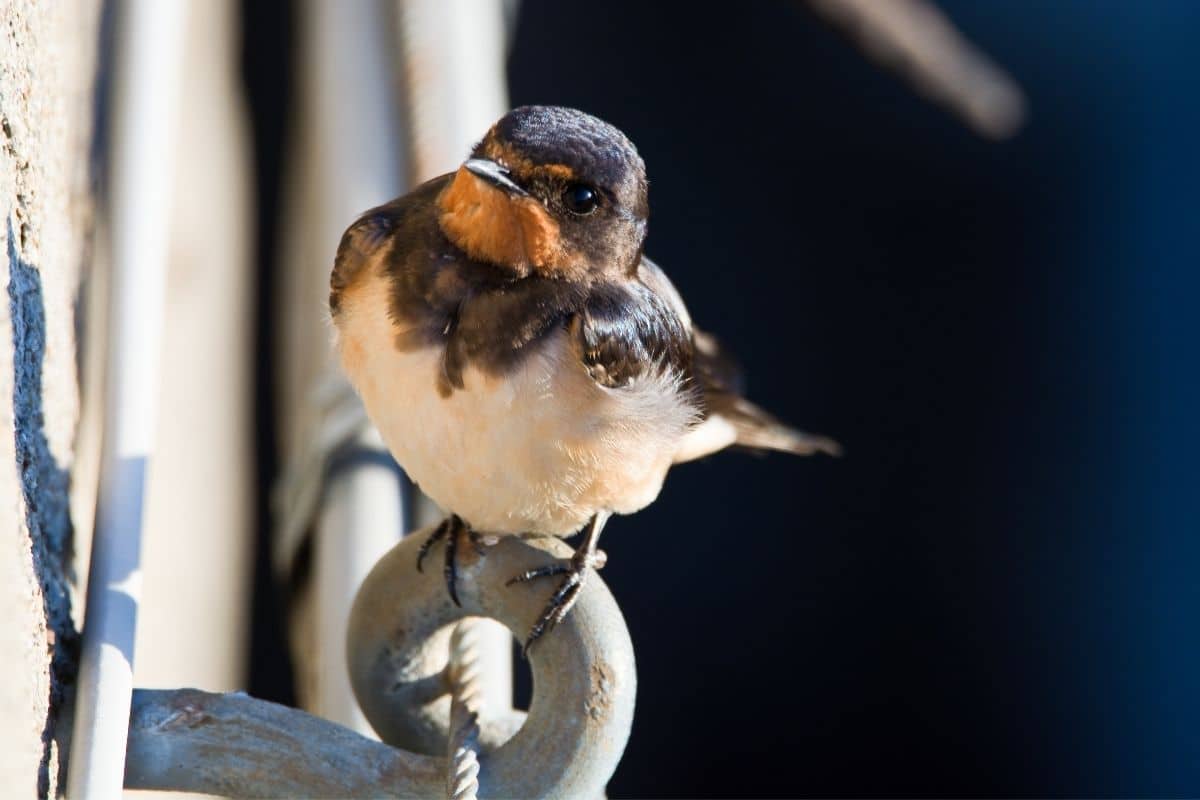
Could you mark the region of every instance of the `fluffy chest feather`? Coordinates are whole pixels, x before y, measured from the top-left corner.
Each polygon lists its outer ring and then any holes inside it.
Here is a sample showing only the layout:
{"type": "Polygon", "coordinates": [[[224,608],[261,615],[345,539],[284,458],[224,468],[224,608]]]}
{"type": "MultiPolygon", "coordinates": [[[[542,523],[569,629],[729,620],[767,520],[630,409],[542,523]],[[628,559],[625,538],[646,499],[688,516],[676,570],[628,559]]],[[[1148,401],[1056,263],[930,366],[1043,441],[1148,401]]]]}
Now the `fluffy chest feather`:
{"type": "Polygon", "coordinates": [[[348,294],[338,318],[338,348],[345,369],[394,456],[430,497],[480,530],[502,533],[538,532],[565,535],[578,530],[598,509],[630,514],[653,501],[684,437],[696,420],[697,411],[672,371],[652,372],[617,389],[600,386],[589,375],[564,328],[546,335],[527,356],[496,376],[468,365],[462,375],[462,387],[447,396],[437,390],[444,368],[444,349],[436,345],[408,350],[394,347],[399,332],[389,316],[384,280],[368,278],[348,294]]]}

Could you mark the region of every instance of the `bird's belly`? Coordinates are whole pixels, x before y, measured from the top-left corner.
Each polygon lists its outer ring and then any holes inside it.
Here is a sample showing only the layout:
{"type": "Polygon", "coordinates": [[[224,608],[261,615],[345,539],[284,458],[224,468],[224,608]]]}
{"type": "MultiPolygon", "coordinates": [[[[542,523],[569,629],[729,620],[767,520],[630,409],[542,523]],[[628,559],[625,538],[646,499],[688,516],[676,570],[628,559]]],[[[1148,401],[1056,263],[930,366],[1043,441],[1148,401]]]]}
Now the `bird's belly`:
{"type": "Polygon", "coordinates": [[[695,412],[671,377],[644,380],[641,384],[619,389],[603,388],[591,380],[570,347],[565,333],[555,334],[503,376],[492,376],[469,366],[464,373],[464,387],[442,397],[437,387],[443,359],[440,347],[411,352],[366,347],[351,327],[340,334],[343,362],[369,413],[396,459],[425,493],[446,510],[457,513],[476,529],[501,533],[533,532],[566,535],[578,530],[597,510],[632,513],[656,498],[681,438],[694,421],[695,412]]]}

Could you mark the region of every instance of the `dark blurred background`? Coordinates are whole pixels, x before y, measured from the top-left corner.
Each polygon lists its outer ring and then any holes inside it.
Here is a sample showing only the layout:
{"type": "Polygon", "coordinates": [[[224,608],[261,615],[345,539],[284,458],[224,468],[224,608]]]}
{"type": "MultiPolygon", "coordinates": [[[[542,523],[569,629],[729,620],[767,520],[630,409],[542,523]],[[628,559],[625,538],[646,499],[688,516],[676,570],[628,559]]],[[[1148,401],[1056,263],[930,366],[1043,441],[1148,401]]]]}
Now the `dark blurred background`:
{"type": "MultiPolygon", "coordinates": [[[[1029,96],[1030,120],[1011,142],[986,143],[870,61],[795,2],[752,0],[731,4],[524,1],[509,63],[511,102],[577,105],[627,131],[648,163],[653,213],[647,252],[668,270],[700,324],[720,334],[745,363],[752,397],[796,425],[837,437],[847,449],[843,460],[723,455],[673,471],[657,504],[608,526],[605,577],[628,618],[639,659],[639,708],[629,749],[609,789],[612,797],[849,796],[1194,796],[1200,793],[1200,587],[1200,410],[1198,188],[1200,184],[1200,2],[1176,0],[1137,4],[1107,0],[939,0],[950,19],[1017,79],[1029,96]]],[[[293,12],[284,0],[245,3],[245,68],[259,169],[260,231],[277,229],[293,12]]],[[[290,693],[274,601],[263,582],[258,597],[252,694],[287,701],[290,693]]],[[[264,491],[274,471],[268,376],[260,370],[260,476],[264,491]]],[[[260,264],[273,264],[276,244],[259,242],[260,264]]],[[[271,324],[260,314],[263,346],[271,324]]]]}

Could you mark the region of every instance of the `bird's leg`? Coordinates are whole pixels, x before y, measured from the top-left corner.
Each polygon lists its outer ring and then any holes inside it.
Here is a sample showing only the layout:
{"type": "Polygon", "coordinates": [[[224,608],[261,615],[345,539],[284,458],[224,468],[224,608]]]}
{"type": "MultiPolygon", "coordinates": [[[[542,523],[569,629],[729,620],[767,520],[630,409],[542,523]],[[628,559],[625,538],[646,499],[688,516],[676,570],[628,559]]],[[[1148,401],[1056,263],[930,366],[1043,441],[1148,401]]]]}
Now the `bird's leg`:
{"type": "Polygon", "coordinates": [[[445,539],[443,575],[451,598],[456,605],[461,607],[457,591],[457,555],[460,537],[465,533],[478,554],[483,555],[485,544],[495,544],[491,537],[485,536],[471,529],[459,516],[453,514],[437,526],[420,547],[417,558],[417,570],[423,573],[423,562],[430,549],[440,540],[445,539]]]}
{"type": "Polygon", "coordinates": [[[589,574],[603,567],[606,561],[606,555],[597,548],[599,538],[610,512],[597,512],[589,522],[585,531],[585,538],[568,561],[529,570],[510,579],[506,586],[529,581],[538,578],[566,574],[565,578],[550,600],[542,614],[533,626],[524,644],[523,650],[527,653],[531,645],[565,618],[575,603],[589,574]]]}

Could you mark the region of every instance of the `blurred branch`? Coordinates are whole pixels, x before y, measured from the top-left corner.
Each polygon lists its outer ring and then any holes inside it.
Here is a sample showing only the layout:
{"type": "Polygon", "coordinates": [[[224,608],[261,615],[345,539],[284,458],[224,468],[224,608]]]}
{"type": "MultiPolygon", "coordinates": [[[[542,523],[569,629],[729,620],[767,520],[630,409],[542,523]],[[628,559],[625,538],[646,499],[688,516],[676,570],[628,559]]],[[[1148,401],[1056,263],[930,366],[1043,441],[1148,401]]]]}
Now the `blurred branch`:
{"type": "Polygon", "coordinates": [[[1026,107],[1024,95],[1013,79],[963,36],[937,7],[925,0],[806,0],[814,12],[852,38],[864,52],[887,68],[902,75],[919,91],[955,114],[979,134],[992,139],[1004,139],[1014,134],[1024,122],[1026,107]]]}

